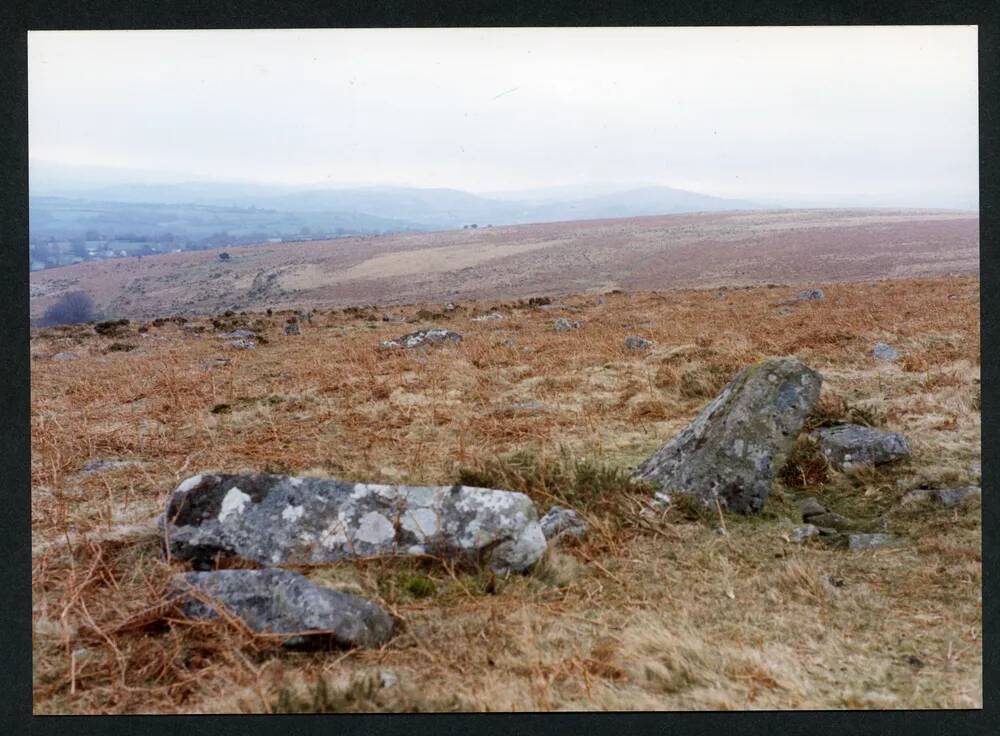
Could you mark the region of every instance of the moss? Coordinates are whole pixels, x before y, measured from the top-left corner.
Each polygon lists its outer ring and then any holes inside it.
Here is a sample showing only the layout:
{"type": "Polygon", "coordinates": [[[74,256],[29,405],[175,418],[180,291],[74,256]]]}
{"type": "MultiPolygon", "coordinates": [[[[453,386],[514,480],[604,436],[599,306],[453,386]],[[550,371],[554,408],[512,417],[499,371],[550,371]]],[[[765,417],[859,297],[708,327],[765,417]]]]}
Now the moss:
{"type": "Polygon", "coordinates": [[[399,576],[399,580],[401,588],[414,598],[422,599],[432,596],[436,593],[436,586],[434,582],[431,578],[424,576],[404,573],[399,576]]]}

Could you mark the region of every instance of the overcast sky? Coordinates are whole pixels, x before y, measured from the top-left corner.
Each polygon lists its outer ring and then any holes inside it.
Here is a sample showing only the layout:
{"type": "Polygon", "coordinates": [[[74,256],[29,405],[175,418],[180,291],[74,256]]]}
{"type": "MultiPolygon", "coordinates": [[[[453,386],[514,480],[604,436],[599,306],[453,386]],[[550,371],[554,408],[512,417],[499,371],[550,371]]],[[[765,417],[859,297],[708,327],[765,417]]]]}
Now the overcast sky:
{"type": "Polygon", "coordinates": [[[176,172],[177,176],[301,184],[320,182],[454,187],[478,192],[571,184],[663,184],[727,197],[888,195],[945,206],[978,199],[977,41],[975,27],[836,28],[488,29],[31,32],[29,38],[30,155],[48,161],[176,172]]]}

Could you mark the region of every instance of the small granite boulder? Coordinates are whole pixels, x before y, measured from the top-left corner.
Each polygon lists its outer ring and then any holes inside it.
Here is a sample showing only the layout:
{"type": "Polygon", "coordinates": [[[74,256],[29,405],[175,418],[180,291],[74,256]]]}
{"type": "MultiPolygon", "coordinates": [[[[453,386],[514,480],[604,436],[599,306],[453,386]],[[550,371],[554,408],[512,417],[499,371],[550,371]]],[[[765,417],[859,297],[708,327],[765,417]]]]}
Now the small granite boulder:
{"type": "Polygon", "coordinates": [[[888,344],[881,342],[877,342],[873,347],[872,353],[874,358],[879,361],[890,362],[897,360],[899,356],[897,351],[888,344]]]}
{"type": "Polygon", "coordinates": [[[841,535],[836,542],[838,545],[843,546],[852,551],[857,551],[872,550],[897,545],[899,542],[898,538],[893,535],[885,533],[854,533],[841,535]]]}
{"type": "Polygon", "coordinates": [[[819,528],[811,524],[806,524],[801,526],[797,526],[791,529],[788,536],[789,541],[796,544],[800,544],[808,539],[819,536],[820,532],[819,528]]]}
{"type": "Polygon", "coordinates": [[[545,551],[546,543],[533,502],[522,493],[463,486],[437,487],[367,484],[328,479],[265,474],[231,475],[203,474],[187,479],[173,492],[160,524],[172,558],[192,560],[197,567],[209,567],[216,556],[234,556],[268,565],[324,563],[359,557],[433,555],[487,563],[495,570],[521,572],[533,565],[545,551]]]}
{"type": "Polygon", "coordinates": [[[636,336],[627,336],[624,341],[625,347],[630,350],[637,351],[641,351],[651,349],[655,344],[653,341],[636,336]]]}
{"type": "Polygon", "coordinates": [[[443,328],[432,328],[411,333],[397,338],[381,342],[381,347],[385,349],[414,348],[426,345],[438,345],[448,343],[456,344],[461,342],[463,338],[460,334],[443,328]]]}
{"type": "Polygon", "coordinates": [[[254,331],[247,329],[239,328],[241,329],[236,329],[230,332],[220,333],[217,337],[221,339],[252,339],[257,337],[254,331]]]}
{"type": "Polygon", "coordinates": [[[775,473],[792,447],[807,415],[818,399],[822,379],[818,373],[793,358],[771,358],[741,370],[713,401],[679,434],[639,467],[632,478],[657,484],[661,499],[677,492],[697,498],[712,507],[716,500],[726,509],[743,513],[759,512],[770,492],[775,473]]]}
{"type": "Polygon", "coordinates": [[[257,570],[235,569],[209,572],[195,572],[177,575],[171,580],[169,596],[177,600],[184,616],[196,619],[214,619],[219,617],[216,606],[239,618],[253,630],[262,633],[291,635],[282,644],[293,647],[319,643],[325,640],[347,647],[379,647],[393,635],[394,623],[390,615],[379,606],[356,596],[315,585],[302,575],[288,570],[272,569],[257,570]]]}
{"type": "Polygon", "coordinates": [[[966,486],[947,489],[916,489],[905,494],[901,500],[903,504],[926,502],[945,507],[951,507],[960,505],[970,498],[981,498],[981,486],[966,486]]]}
{"type": "Polygon", "coordinates": [[[255,349],[257,344],[255,341],[246,339],[239,339],[235,340],[227,341],[226,345],[238,349],[255,349]]]}
{"type": "Polygon", "coordinates": [[[883,464],[907,457],[912,453],[904,436],[899,433],[883,431],[855,424],[844,424],[817,430],[814,434],[819,442],[820,450],[835,469],[843,471],[867,465],[883,464]]]}
{"type": "Polygon", "coordinates": [[[553,506],[542,518],[539,523],[546,539],[550,541],[556,540],[566,537],[582,538],[587,532],[587,524],[576,511],[558,506],[553,506]]]}
{"type": "Polygon", "coordinates": [[[504,319],[503,315],[497,312],[492,312],[487,314],[475,317],[472,318],[472,321],[499,321],[504,319]]]}
{"type": "Polygon", "coordinates": [[[824,291],[818,288],[809,288],[811,289],[803,290],[796,295],[795,299],[799,301],[821,301],[825,299],[824,291]]]}
{"type": "Polygon", "coordinates": [[[580,329],[581,325],[579,321],[570,320],[566,318],[558,318],[554,324],[554,329],[558,332],[580,329]]]}

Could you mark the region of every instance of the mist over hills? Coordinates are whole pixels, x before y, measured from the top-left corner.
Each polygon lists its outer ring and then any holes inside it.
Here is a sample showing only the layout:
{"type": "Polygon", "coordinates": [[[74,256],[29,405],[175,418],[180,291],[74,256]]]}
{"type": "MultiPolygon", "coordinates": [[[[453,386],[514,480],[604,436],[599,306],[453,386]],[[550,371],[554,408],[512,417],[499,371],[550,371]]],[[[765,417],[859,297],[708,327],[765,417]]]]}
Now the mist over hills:
{"type": "Polygon", "coordinates": [[[179,181],[169,173],[95,167],[81,167],[32,161],[29,188],[30,251],[33,270],[91,260],[274,241],[296,241],[379,234],[519,224],[761,208],[758,204],[661,186],[575,185],[484,195],[454,189],[399,186],[360,186],[343,183],[304,186],[203,180],[179,181]]]}

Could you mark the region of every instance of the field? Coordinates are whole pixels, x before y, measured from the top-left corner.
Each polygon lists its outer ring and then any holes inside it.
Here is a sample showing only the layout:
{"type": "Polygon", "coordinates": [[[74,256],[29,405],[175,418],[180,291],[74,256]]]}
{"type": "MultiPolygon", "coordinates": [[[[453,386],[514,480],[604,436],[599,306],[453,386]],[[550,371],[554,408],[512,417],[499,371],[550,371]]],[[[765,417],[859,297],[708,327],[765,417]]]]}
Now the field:
{"type": "MultiPolygon", "coordinates": [[[[472,710],[982,708],[981,526],[979,501],[951,509],[899,504],[908,489],[979,483],[980,441],[979,285],[974,217],[839,215],[798,214],[790,221],[756,214],[684,216],[620,223],[502,228],[439,237],[442,249],[480,238],[483,259],[444,273],[422,236],[378,241],[352,264],[340,242],[282,250],[246,249],[233,256],[242,277],[281,262],[296,286],[260,308],[316,298],[362,304],[382,288],[398,302],[427,289],[459,302],[459,309],[442,315],[440,301],[381,309],[320,310],[296,337],[281,331],[290,311],[127,326],[121,336],[98,336],[86,325],[32,331],[33,706],[37,714],[472,710]],[[462,481],[526,491],[543,513],[554,502],[578,509],[591,524],[588,538],[556,547],[531,574],[503,577],[434,560],[374,560],[305,570],[315,582],[361,593],[385,606],[401,621],[398,635],[381,650],[284,652],[231,622],[197,623],[155,613],[166,579],[182,565],[163,561],[154,520],[177,482],[200,471],[266,470],[358,480],[436,484],[462,481]],[[806,462],[787,468],[760,516],[706,517],[682,509],[644,514],[648,490],[628,485],[627,472],[669,440],[742,366],[771,355],[795,355],[824,375],[822,411],[903,431],[914,449],[912,459],[878,469],[843,475],[806,462]],[[787,539],[798,518],[794,500],[810,494],[849,517],[882,520],[904,543],[885,550],[851,552],[787,539]],[[666,289],[676,280],[795,281],[810,273],[826,300],[783,305],[793,288],[666,289]],[[378,341],[432,325],[458,330],[464,342],[423,351],[380,352],[378,341]],[[232,350],[216,335],[241,320],[267,338],[254,350],[232,350]],[[757,266],[733,219],[768,231],[757,266]],[[563,274],[556,290],[542,288],[568,251],[590,265],[563,274]],[[614,240],[597,235],[625,227],[639,248],[616,261],[614,240]],[[544,309],[516,302],[517,293],[555,293],[563,307],[544,309]],[[875,364],[870,347],[880,339],[901,351],[896,363],[875,364]],[[727,243],[725,258],[693,260],[706,241],[727,243]],[[656,341],[652,351],[628,352],[622,340],[632,333],[656,341]],[[334,261],[351,276],[324,288],[317,284],[334,261]],[[560,315],[584,323],[580,330],[555,332],[552,323],[560,315]],[[518,230],[519,253],[504,257],[505,234],[518,230]],[[847,280],[875,272],[902,277],[873,283],[847,280]],[[678,229],[692,232],[666,248],[661,236],[678,229]],[[77,361],[52,360],[60,350],[78,354],[77,361]],[[502,321],[471,320],[495,309],[502,321]]],[[[200,257],[202,279],[221,267],[211,254],[180,254],[108,268],[104,297],[128,313],[150,296],[152,311],[191,301],[185,286],[155,282],[157,272],[200,257]],[[114,297],[136,278],[149,279],[145,293],[114,297]]],[[[32,288],[57,288],[55,271],[33,277],[32,288]]],[[[209,296],[194,307],[215,309],[209,296]]]]}
{"type": "Polygon", "coordinates": [[[31,273],[31,317],[37,318],[66,291],[86,289],[106,318],[150,318],[173,314],[209,314],[227,310],[259,310],[315,305],[325,307],[429,301],[520,298],[542,294],[600,293],[615,288],[635,290],[790,283],[978,274],[978,214],[967,212],[883,209],[879,210],[811,210],[732,212],[553,223],[231,248],[229,262],[218,261],[221,249],[113,260],[52,269],[31,273]]]}

